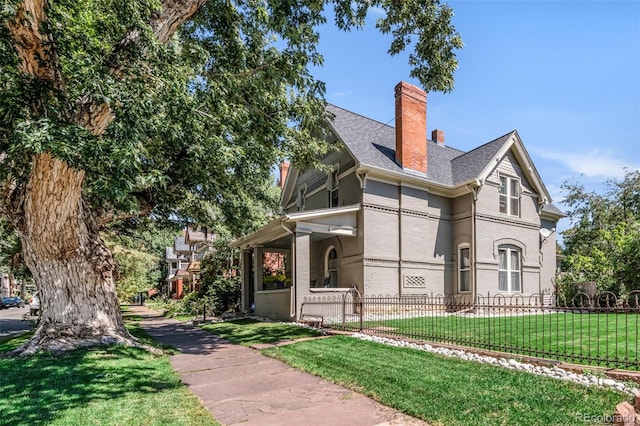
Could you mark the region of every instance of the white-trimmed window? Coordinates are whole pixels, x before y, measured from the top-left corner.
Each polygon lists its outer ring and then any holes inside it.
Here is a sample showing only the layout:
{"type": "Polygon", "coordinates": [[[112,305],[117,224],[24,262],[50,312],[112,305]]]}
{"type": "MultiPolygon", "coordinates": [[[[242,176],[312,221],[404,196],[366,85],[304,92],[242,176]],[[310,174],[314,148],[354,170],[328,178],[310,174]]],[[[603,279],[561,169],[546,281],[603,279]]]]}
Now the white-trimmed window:
{"type": "Polygon", "coordinates": [[[339,204],[339,169],[336,165],[333,170],[330,174],[327,179],[327,183],[328,199],[329,207],[337,207],[339,204]]]}
{"type": "Polygon", "coordinates": [[[470,291],[470,249],[469,245],[461,245],[458,250],[458,292],[463,293],[470,291]]]}
{"type": "Polygon", "coordinates": [[[337,251],[334,246],[330,246],[327,250],[325,256],[325,272],[324,277],[323,287],[329,287],[333,288],[337,287],[338,261],[337,251]]]}
{"type": "Polygon", "coordinates": [[[499,260],[498,273],[498,279],[499,277],[498,287],[499,291],[506,292],[521,292],[521,252],[517,247],[511,246],[500,246],[498,253],[499,260]]]}
{"type": "Polygon", "coordinates": [[[520,212],[520,182],[517,178],[500,175],[499,202],[499,211],[508,215],[515,216],[519,216],[520,212]]]}

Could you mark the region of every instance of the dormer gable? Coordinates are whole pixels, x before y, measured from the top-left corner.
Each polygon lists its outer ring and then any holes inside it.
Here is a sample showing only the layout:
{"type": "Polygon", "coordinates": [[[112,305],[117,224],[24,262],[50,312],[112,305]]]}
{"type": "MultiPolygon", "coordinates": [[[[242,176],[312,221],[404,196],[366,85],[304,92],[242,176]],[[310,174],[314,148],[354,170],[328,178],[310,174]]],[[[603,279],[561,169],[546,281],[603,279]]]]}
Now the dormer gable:
{"type": "Polygon", "coordinates": [[[552,202],[551,197],[525,147],[517,131],[515,130],[509,133],[505,142],[491,158],[476,178],[476,182],[480,184],[484,183],[489,177],[499,171],[498,168],[502,165],[505,174],[509,174],[508,167],[512,168],[514,174],[524,180],[524,188],[538,195],[539,199],[540,208],[552,202]]]}
{"type": "Polygon", "coordinates": [[[327,205],[317,206],[313,208],[320,208],[331,207],[330,204],[329,192],[334,191],[339,187],[339,177],[346,172],[353,171],[356,164],[355,159],[348,149],[335,138],[328,143],[333,144],[338,144],[339,148],[331,151],[321,159],[321,163],[326,166],[326,170],[319,170],[315,169],[301,170],[294,165],[290,165],[288,169],[282,190],[280,201],[280,207],[282,212],[286,212],[306,210],[306,198],[321,192],[327,192],[326,197],[327,205]]]}

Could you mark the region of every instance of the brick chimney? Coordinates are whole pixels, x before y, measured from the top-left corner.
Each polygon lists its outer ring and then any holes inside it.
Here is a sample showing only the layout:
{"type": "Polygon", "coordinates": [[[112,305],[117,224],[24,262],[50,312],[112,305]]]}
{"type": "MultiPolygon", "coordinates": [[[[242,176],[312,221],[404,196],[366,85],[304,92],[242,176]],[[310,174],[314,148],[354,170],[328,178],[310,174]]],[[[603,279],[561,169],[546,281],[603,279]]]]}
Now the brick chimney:
{"type": "Polygon", "coordinates": [[[432,141],[436,141],[438,145],[443,146],[445,145],[445,135],[443,130],[438,129],[434,129],[432,132],[432,136],[431,137],[432,141]]]}
{"type": "Polygon", "coordinates": [[[395,86],[396,152],[396,159],[403,168],[427,174],[426,116],[426,93],[418,87],[405,82],[400,82],[395,86]]]}
{"type": "Polygon", "coordinates": [[[289,170],[290,164],[289,162],[284,162],[279,166],[280,172],[280,188],[284,188],[285,183],[287,175],[289,170]]]}

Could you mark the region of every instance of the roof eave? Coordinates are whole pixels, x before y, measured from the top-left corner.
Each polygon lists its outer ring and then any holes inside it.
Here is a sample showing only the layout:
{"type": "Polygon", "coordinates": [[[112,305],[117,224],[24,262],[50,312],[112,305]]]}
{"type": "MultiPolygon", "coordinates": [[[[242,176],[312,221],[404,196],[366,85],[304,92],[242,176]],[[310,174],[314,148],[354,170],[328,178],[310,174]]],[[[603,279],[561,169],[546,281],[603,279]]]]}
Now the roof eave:
{"type": "Polygon", "coordinates": [[[366,172],[368,177],[377,176],[422,187],[426,187],[434,194],[446,196],[452,196],[454,187],[453,189],[452,187],[429,180],[425,177],[410,174],[403,172],[398,172],[367,164],[361,164],[356,171],[361,172],[366,172]]]}
{"type": "Polygon", "coordinates": [[[540,213],[541,218],[550,219],[556,221],[563,218],[568,217],[566,214],[562,213],[557,213],[555,212],[542,210],[540,213]]]}

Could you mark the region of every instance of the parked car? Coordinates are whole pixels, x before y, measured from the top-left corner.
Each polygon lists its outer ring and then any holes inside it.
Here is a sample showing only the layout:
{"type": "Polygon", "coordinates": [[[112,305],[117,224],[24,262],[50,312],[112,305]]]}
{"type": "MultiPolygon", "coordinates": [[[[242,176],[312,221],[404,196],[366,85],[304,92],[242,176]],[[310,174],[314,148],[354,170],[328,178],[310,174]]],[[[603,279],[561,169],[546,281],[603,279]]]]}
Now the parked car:
{"type": "Polygon", "coordinates": [[[3,307],[8,308],[12,307],[21,308],[25,306],[25,304],[23,300],[19,297],[5,297],[3,298],[2,299],[2,303],[3,307]]]}
{"type": "Polygon", "coordinates": [[[40,309],[40,303],[39,298],[37,294],[34,294],[30,300],[29,304],[29,308],[30,314],[31,316],[37,315],[40,309]]]}

